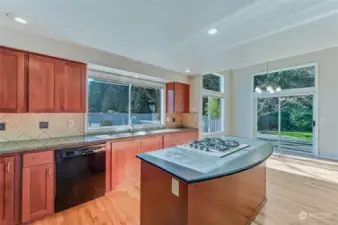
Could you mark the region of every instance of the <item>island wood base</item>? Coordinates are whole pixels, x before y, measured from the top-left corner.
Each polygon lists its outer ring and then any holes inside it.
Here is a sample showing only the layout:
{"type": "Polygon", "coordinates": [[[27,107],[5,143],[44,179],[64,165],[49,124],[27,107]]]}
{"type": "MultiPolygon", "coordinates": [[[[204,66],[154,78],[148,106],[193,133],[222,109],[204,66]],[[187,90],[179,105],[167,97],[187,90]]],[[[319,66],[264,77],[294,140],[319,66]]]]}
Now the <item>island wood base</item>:
{"type": "Polygon", "coordinates": [[[189,184],[179,180],[179,198],[172,193],[172,175],[142,160],[141,167],[141,217],[140,225],[233,225],[244,225],[249,224],[256,216],[266,201],[266,171],[265,162],[250,169],[234,174],[206,181],[189,184]]]}

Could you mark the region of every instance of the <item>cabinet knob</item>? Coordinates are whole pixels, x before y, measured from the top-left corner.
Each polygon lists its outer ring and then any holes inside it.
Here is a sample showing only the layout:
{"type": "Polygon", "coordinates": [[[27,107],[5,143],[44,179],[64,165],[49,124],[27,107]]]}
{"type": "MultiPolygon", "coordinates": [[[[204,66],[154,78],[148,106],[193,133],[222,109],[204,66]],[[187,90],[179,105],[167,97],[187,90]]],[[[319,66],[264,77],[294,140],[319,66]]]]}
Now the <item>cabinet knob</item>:
{"type": "Polygon", "coordinates": [[[12,171],[10,171],[11,163],[12,162],[8,162],[7,167],[7,171],[8,173],[12,171]]]}

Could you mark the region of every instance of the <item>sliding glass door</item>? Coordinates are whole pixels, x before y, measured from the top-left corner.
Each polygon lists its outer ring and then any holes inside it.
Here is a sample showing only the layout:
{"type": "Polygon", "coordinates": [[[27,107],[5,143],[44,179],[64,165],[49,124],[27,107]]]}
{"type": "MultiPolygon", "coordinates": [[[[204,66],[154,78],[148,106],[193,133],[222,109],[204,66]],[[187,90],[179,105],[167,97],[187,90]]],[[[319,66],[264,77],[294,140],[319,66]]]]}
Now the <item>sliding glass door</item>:
{"type": "Polygon", "coordinates": [[[294,151],[310,153],[314,152],[314,108],[314,94],[303,94],[301,95],[280,96],[257,98],[256,118],[257,124],[257,138],[266,140],[271,142],[276,150],[287,151],[294,151]]]}

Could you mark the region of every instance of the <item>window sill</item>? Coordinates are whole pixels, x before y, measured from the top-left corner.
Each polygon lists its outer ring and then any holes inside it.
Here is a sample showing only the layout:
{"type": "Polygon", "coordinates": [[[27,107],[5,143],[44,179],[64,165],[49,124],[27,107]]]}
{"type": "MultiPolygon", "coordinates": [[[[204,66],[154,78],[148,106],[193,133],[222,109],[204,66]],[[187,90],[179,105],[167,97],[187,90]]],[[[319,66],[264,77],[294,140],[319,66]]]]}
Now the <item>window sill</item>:
{"type": "Polygon", "coordinates": [[[206,133],[202,133],[203,138],[204,137],[217,136],[225,136],[226,135],[224,131],[220,131],[218,132],[206,133]]]}

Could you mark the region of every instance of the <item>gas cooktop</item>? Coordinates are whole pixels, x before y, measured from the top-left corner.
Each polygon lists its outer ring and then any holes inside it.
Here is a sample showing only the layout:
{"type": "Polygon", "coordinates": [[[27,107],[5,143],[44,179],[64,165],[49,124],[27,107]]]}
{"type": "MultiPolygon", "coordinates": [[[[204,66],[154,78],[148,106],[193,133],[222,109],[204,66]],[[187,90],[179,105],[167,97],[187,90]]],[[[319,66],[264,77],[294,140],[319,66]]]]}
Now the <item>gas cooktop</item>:
{"type": "Polygon", "coordinates": [[[190,151],[218,157],[223,157],[238,151],[245,148],[249,146],[248,144],[240,143],[234,140],[229,139],[215,138],[205,138],[205,139],[197,141],[192,141],[191,143],[177,146],[177,147],[190,151]]]}

